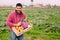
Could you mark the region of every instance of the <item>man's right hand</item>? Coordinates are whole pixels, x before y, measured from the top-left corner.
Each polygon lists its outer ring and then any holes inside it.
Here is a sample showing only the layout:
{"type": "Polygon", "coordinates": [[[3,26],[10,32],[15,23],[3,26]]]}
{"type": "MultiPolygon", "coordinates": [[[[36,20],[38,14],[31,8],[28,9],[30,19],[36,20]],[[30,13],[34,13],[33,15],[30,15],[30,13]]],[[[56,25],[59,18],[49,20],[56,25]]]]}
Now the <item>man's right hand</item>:
{"type": "Polygon", "coordinates": [[[16,24],[19,25],[17,26],[21,25],[21,22],[20,22],[16,24]]]}
{"type": "Polygon", "coordinates": [[[14,28],[15,26],[19,26],[21,25],[15,24],[13,24],[14,28]]]}
{"type": "Polygon", "coordinates": [[[20,26],[22,22],[21,21],[16,24],[13,25],[15,26],[20,26]]]}

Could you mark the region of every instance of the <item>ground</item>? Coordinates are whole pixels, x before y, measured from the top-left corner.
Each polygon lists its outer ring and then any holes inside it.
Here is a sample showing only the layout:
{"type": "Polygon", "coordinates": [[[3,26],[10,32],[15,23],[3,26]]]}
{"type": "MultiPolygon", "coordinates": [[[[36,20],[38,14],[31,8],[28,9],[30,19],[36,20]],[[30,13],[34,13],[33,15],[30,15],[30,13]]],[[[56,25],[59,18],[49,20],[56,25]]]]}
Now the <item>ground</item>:
{"type": "MultiPolygon", "coordinates": [[[[27,16],[26,20],[33,24],[33,26],[32,30],[31,30],[24,34],[24,39],[27,40],[60,40],[60,8],[23,8],[23,12],[24,10],[27,16]]],[[[10,40],[10,33],[8,25],[7,27],[6,24],[7,23],[5,23],[9,13],[13,10],[15,9],[13,8],[0,8],[0,40],[10,40]]]]}

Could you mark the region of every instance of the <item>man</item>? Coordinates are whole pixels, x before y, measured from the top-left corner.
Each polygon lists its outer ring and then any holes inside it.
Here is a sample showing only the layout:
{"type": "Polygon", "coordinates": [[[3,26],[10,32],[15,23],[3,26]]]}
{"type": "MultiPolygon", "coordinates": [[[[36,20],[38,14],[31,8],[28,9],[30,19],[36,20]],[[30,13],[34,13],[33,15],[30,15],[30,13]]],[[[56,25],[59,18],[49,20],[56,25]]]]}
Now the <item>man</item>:
{"type": "Polygon", "coordinates": [[[22,35],[18,36],[13,32],[12,27],[21,25],[22,21],[24,21],[25,17],[26,19],[26,15],[22,10],[22,4],[21,3],[17,3],[16,5],[16,9],[10,13],[7,19],[6,23],[10,28],[10,30],[11,34],[10,32],[11,36],[11,40],[16,40],[16,38],[19,40],[24,40],[24,38],[23,34],[28,31],[28,30],[32,28],[31,26],[20,32],[20,34],[22,35]]]}

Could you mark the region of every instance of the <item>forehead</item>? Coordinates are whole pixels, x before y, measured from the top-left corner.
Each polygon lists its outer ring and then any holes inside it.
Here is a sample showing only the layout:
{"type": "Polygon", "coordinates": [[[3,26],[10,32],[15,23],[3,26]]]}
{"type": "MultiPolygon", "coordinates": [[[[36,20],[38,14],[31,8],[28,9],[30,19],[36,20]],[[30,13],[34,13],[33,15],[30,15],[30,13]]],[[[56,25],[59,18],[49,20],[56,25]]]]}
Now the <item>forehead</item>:
{"type": "Polygon", "coordinates": [[[23,8],[21,6],[17,6],[16,8],[23,8]]]}

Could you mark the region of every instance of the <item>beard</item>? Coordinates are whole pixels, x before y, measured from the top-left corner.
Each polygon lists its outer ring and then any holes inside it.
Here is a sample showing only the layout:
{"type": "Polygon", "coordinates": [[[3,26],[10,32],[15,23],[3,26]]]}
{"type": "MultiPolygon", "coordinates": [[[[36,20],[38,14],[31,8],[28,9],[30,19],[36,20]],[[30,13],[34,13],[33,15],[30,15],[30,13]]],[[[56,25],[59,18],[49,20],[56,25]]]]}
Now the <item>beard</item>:
{"type": "Polygon", "coordinates": [[[19,13],[16,9],[15,11],[16,13],[21,15],[22,13],[22,11],[19,11],[19,13]]]}

